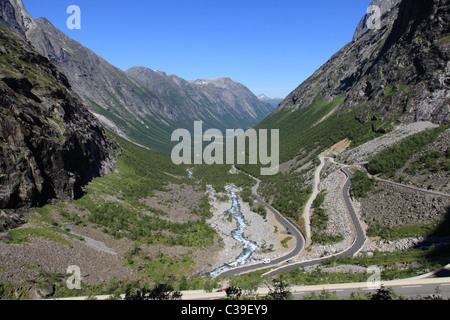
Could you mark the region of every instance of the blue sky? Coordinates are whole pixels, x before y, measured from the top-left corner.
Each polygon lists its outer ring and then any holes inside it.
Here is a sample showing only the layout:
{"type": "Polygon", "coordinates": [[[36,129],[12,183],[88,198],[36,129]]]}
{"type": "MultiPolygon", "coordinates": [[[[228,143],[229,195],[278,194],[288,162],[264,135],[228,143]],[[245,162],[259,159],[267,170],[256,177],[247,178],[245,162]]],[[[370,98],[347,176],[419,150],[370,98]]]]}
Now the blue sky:
{"type": "Polygon", "coordinates": [[[264,93],[271,97],[285,97],[341,48],[351,40],[357,25],[369,6],[371,0],[278,0],[274,1],[232,0],[113,0],[23,0],[25,6],[33,18],[44,16],[62,31],[122,70],[135,66],[143,66],[179,76],[187,80],[221,77],[228,77],[242,83],[256,94],[264,93]],[[78,5],[81,10],[81,30],[68,30],[66,22],[70,15],[65,12],[70,5],[78,5]]]}

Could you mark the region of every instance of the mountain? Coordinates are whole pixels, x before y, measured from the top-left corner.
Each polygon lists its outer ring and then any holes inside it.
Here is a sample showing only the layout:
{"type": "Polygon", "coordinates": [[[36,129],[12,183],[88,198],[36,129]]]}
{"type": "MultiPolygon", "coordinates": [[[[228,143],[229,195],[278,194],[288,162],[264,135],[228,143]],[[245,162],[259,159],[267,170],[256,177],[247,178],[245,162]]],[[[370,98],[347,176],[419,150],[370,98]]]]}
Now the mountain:
{"type": "MultiPolygon", "coordinates": [[[[450,135],[448,92],[449,72],[449,0],[427,0],[375,1],[371,4],[392,3],[383,9],[381,30],[369,29],[366,16],[357,28],[354,39],[281,102],[275,111],[255,128],[280,129],[280,170],[276,176],[261,176],[258,166],[242,165],[231,171],[229,166],[196,166],[191,172],[196,179],[189,179],[185,166],[174,165],[169,154],[139,147],[119,137],[114,138],[122,153],[115,164],[116,146],[81,101],[92,96],[91,109],[111,128],[147,145],[163,147],[168,132],[176,125],[188,125],[196,116],[218,126],[259,117],[251,92],[231,79],[223,78],[190,81],[139,66],[123,72],[60,33],[46,19],[30,19],[19,0],[0,1],[2,24],[10,25],[17,33],[0,26],[0,208],[21,208],[77,198],[82,195],[89,180],[118,168],[115,173],[92,181],[86,194],[77,201],[57,202],[44,207],[25,210],[27,219],[0,209],[0,298],[21,299],[81,295],[134,293],[160,283],[169,283],[179,290],[194,290],[221,285],[212,278],[199,276],[241,256],[242,247],[235,244],[229,235],[234,228],[233,216],[223,217],[230,204],[225,185],[233,185],[240,189],[239,205],[249,227],[246,237],[256,237],[259,248],[251,258],[257,260],[276,257],[301,243],[293,240],[289,230],[272,220],[261,203],[266,201],[306,231],[305,250],[285,267],[299,266],[297,262],[327,262],[317,268],[301,268],[285,274],[286,283],[321,282],[332,265],[342,281],[353,282],[362,278],[357,273],[368,273],[367,262],[395,278],[411,277],[449,263],[450,209],[449,205],[450,135]],[[77,276],[68,271],[75,262],[84,283],[81,290],[68,290],[66,285],[77,276]],[[78,96],[72,92],[70,80],[47,57],[81,76],[79,84],[73,73],[72,85],[79,90],[78,96]],[[35,37],[46,51],[46,57],[40,54],[24,40],[35,37]],[[364,232],[364,242],[357,237],[355,220],[360,220],[364,232]],[[242,169],[259,177],[258,188],[252,177],[240,173],[242,169]],[[257,191],[262,201],[254,201],[252,189],[257,191]],[[98,88],[86,88],[81,78],[98,88]],[[356,257],[343,256],[357,248],[356,257]]],[[[263,279],[259,273],[252,276],[252,285],[263,285],[276,278],[263,279]]]]}
{"type": "MultiPolygon", "coordinates": [[[[394,231],[399,238],[449,236],[450,208],[447,203],[450,192],[449,176],[450,96],[449,86],[450,80],[450,0],[422,0],[374,1],[371,5],[381,5],[380,29],[368,28],[366,15],[357,28],[353,39],[284,99],[274,113],[257,125],[256,129],[280,129],[280,173],[272,177],[261,177],[261,195],[279,211],[299,223],[314,245],[337,245],[323,254],[339,252],[353,241],[351,230],[345,228],[352,223],[346,219],[347,212],[341,199],[346,177],[339,168],[355,165],[356,176],[351,187],[354,205],[365,224],[368,236],[391,240],[394,231]],[[321,160],[320,155],[329,155],[336,162],[321,160]],[[411,232],[411,228],[430,228],[425,232],[411,232]],[[320,196],[310,198],[315,190],[320,196]],[[307,204],[313,201],[311,210],[307,204]]],[[[260,170],[251,166],[237,167],[258,176],[260,170]]],[[[362,251],[384,250],[376,246],[365,246],[362,251]]],[[[311,251],[324,249],[315,246],[311,251]]]]}
{"type": "Polygon", "coordinates": [[[263,102],[270,105],[273,110],[275,110],[283,100],[282,98],[271,98],[265,95],[266,94],[262,94],[256,97],[263,102]]]}
{"type": "Polygon", "coordinates": [[[284,148],[287,158],[295,156],[307,141],[316,141],[315,145],[320,144],[313,131],[325,138],[318,128],[334,121],[337,127],[335,137],[329,137],[322,147],[327,147],[345,138],[353,138],[362,142],[363,137],[368,138],[373,134],[390,132],[396,125],[422,121],[428,121],[438,124],[448,123],[450,94],[448,89],[449,79],[449,24],[448,1],[435,2],[428,1],[401,1],[383,15],[380,30],[367,30],[359,35],[358,39],[347,44],[309,78],[283,100],[277,110],[258,126],[263,127],[279,127],[284,129],[280,137],[290,147],[284,148]]]}
{"type": "Polygon", "coordinates": [[[25,8],[21,0],[10,0],[8,1],[0,1],[0,24],[5,26],[21,35],[25,38],[26,36],[26,31],[34,26],[34,21],[28,13],[25,8]]]}
{"type": "Polygon", "coordinates": [[[3,15],[7,18],[0,21],[8,27],[13,28],[26,37],[38,51],[56,65],[59,71],[66,75],[74,91],[105,126],[115,133],[147,146],[166,151],[170,150],[170,139],[172,130],[192,124],[196,120],[203,120],[206,127],[213,127],[218,129],[248,127],[255,125],[270,113],[269,107],[258,100],[247,88],[229,79],[216,79],[193,81],[188,82],[178,77],[154,73],[149,69],[142,73],[142,68],[134,68],[125,72],[113,66],[90,50],[72,39],[56,28],[46,18],[31,19],[20,0],[0,0],[3,15]],[[151,83],[152,79],[160,85],[151,83]]]}
{"type": "Polygon", "coordinates": [[[126,75],[146,89],[156,94],[165,104],[178,107],[173,112],[177,112],[176,119],[184,118],[188,122],[194,119],[203,120],[206,124],[212,128],[226,129],[227,128],[245,128],[253,126],[259,122],[270,113],[270,109],[258,100],[250,90],[241,84],[231,79],[227,78],[204,79],[191,81],[187,81],[175,75],[168,75],[161,71],[157,71],[142,67],[135,67],[126,71],[126,75]],[[183,113],[177,113],[183,110],[183,113]]]}
{"type": "Polygon", "coordinates": [[[81,197],[84,193],[84,187],[95,177],[101,176],[114,170],[115,162],[113,154],[114,144],[107,138],[103,128],[72,92],[67,78],[52,65],[49,60],[38,53],[16,33],[0,25],[0,173],[0,209],[18,209],[44,205],[53,200],[71,200],[81,197]]]}

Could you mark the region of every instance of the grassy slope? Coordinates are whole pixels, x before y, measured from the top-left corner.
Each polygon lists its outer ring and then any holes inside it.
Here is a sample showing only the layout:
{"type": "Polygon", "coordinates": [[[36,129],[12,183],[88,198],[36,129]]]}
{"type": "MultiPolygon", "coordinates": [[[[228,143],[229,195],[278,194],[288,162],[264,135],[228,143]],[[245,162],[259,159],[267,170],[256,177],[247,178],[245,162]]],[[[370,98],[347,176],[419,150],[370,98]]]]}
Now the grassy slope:
{"type": "Polygon", "coordinates": [[[139,200],[152,195],[155,190],[166,191],[165,186],[170,183],[179,184],[192,184],[195,183],[187,178],[186,167],[173,165],[169,155],[155,152],[140,148],[120,139],[116,138],[120,145],[122,154],[118,159],[118,172],[104,177],[94,179],[89,185],[87,195],[71,203],[81,212],[86,211],[90,212],[87,216],[81,217],[68,208],[68,204],[62,203],[55,206],[50,205],[30,210],[39,214],[28,219],[36,225],[36,230],[26,230],[19,232],[13,229],[9,233],[13,239],[12,243],[22,243],[28,241],[28,237],[43,236],[51,240],[61,242],[59,234],[64,233],[60,224],[54,218],[51,212],[56,211],[60,213],[64,219],[77,225],[96,225],[101,227],[104,232],[118,239],[124,237],[128,238],[142,244],[152,245],[159,244],[170,246],[179,245],[189,247],[206,247],[212,244],[216,235],[214,230],[206,223],[206,219],[211,216],[209,203],[205,200],[200,203],[197,209],[191,212],[199,217],[198,221],[193,221],[185,223],[173,223],[161,218],[166,213],[148,206],[139,200]],[[145,215],[144,212],[151,212],[155,215],[145,215]],[[173,176],[182,177],[177,179],[173,176]]]}
{"type": "Polygon", "coordinates": [[[96,179],[90,184],[88,194],[73,203],[81,210],[89,210],[91,214],[87,221],[103,226],[105,232],[117,238],[126,237],[136,241],[150,245],[159,244],[171,246],[176,245],[200,247],[211,245],[216,233],[206,224],[206,219],[210,216],[209,205],[207,201],[203,201],[193,213],[200,217],[200,221],[184,223],[172,223],[157,217],[166,214],[144,204],[140,200],[152,195],[155,190],[166,191],[165,186],[170,183],[178,184],[182,183],[191,184],[193,181],[187,180],[186,167],[173,165],[169,155],[151,151],[134,146],[124,141],[120,141],[123,153],[118,162],[118,173],[112,174],[102,178],[96,179]],[[118,199],[115,201],[103,200],[106,195],[118,199]],[[156,215],[151,216],[142,214],[148,210],[156,215]],[[184,178],[178,179],[166,173],[184,178]],[[168,234],[163,232],[168,230],[168,234]]]}
{"type": "MultiPolygon", "coordinates": [[[[396,176],[397,171],[403,167],[414,155],[422,150],[427,145],[435,141],[439,135],[450,127],[450,125],[442,125],[442,126],[413,135],[403,140],[391,147],[386,149],[370,158],[369,172],[372,174],[379,174],[393,178],[396,176]]],[[[422,164],[429,169],[434,169],[439,171],[439,167],[436,160],[444,157],[444,155],[439,153],[429,153],[420,161],[421,163],[414,164],[410,170],[413,175],[422,164]]],[[[448,154],[447,159],[443,160],[441,164],[445,169],[448,169],[448,154]]]]}

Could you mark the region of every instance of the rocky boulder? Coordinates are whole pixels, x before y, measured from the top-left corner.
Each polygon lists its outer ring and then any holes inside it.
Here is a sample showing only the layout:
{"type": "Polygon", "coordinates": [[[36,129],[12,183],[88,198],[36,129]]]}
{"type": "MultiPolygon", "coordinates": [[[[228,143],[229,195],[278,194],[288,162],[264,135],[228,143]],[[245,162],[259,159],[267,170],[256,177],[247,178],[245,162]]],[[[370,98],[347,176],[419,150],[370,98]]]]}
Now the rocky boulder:
{"type": "MultiPolygon", "coordinates": [[[[14,229],[27,222],[18,214],[16,213],[11,213],[7,214],[6,212],[2,211],[0,211],[0,232],[7,231],[5,230],[14,229]]],[[[7,241],[12,240],[6,235],[1,235],[0,233],[0,241],[3,240],[7,241]]]]}

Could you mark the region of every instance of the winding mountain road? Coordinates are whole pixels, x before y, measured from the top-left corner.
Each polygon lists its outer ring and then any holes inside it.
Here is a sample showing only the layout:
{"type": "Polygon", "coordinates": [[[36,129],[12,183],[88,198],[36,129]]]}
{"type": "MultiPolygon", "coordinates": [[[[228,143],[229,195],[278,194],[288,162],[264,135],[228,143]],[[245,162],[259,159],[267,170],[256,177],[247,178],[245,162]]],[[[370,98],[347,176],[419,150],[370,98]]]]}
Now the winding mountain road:
{"type": "MultiPolygon", "coordinates": [[[[350,193],[351,182],[354,176],[349,167],[344,165],[341,169],[343,173],[347,176],[347,180],[343,187],[342,194],[343,198],[352,222],[355,237],[351,246],[344,251],[337,254],[302,262],[294,263],[279,267],[264,274],[263,277],[268,277],[298,268],[320,264],[325,261],[333,257],[346,256],[355,256],[363,247],[367,239],[366,235],[358,216],[352,204],[350,193]]],[[[268,268],[278,266],[287,261],[300,255],[307,243],[308,235],[306,238],[299,226],[293,223],[284,217],[276,210],[266,203],[258,196],[257,191],[261,180],[251,176],[257,183],[252,190],[258,201],[266,206],[266,208],[272,212],[280,224],[286,229],[288,233],[295,237],[297,241],[296,246],[290,253],[282,257],[273,260],[269,263],[262,263],[252,264],[237,268],[228,270],[220,274],[220,276],[232,276],[268,268]]],[[[325,164],[326,156],[320,156],[321,163],[315,173],[315,177],[313,193],[308,202],[310,208],[319,191],[318,186],[320,182],[320,174],[325,164]]],[[[309,209],[306,205],[305,212],[309,216],[309,209]]],[[[331,162],[335,162],[330,158],[331,162]]]]}
{"type": "Polygon", "coordinates": [[[358,216],[352,204],[351,199],[350,192],[351,182],[354,177],[353,173],[350,171],[350,167],[344,167],[340,169],[347,175],[347,180],[343,188],[342,193],[345,204],[347,208],[352,221],[355,236],[354,240],[352,244],[349,248],[344,251],[337,254],[324,257],[307,261],[295,263],[280,267],[263,274],[263,277],[267,278],[268,277],[291,270],[309,266],[317,265],[333,257],[347,256],[351,257],[357,254],[362,248],[367,240],[366,235],[358,216]]]}

